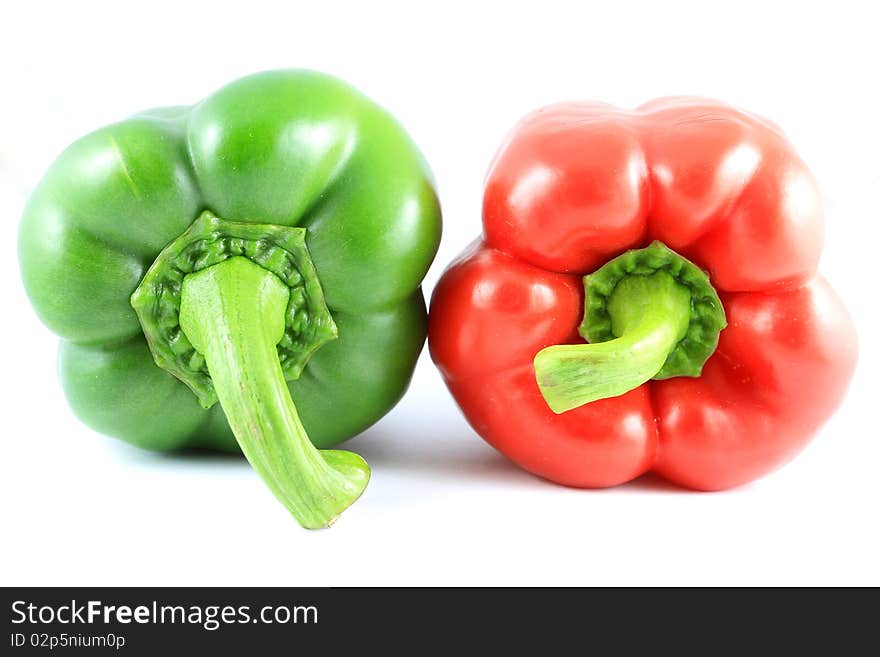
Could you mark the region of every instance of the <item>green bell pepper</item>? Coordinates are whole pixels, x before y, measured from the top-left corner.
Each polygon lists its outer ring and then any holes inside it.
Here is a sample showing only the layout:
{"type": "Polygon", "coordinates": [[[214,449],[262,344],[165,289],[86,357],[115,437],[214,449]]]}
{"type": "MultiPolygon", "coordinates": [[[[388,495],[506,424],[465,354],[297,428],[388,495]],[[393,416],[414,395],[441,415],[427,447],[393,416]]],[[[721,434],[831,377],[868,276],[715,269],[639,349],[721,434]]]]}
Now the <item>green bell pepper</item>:
{"type": "Polygon", "coordinates": [[[420,284],[438,248],[441,226],[439,205],[427,164],[399,124],[382,109],[341,81],[313,71],[274,71],[239,79],[194,106],[150,110],[75,141],[52,165],[28,201],[21,224],[19,250],[25,288],[41,320],[60,337],[60,376],[67,398],[77,416],[94,429],[148,449],[167,450],[191,447],[242,451],[275,495],[305,528],[326,527],[361,494],[369,478],[369,466],[355,453],[325,449],[357,434],[383,416],[404,394],[426,335],[426,312],[420,284]]]}

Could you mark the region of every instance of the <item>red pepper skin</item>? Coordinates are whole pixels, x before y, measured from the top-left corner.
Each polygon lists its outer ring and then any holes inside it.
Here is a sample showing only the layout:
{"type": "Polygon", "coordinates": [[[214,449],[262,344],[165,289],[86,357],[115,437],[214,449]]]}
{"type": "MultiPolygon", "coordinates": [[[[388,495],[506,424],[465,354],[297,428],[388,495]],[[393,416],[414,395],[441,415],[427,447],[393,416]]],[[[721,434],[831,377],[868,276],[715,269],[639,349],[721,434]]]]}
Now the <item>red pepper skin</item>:
{"type": "Polygon", "coordinates": [[[716,102],[690,98],[656,100],[631,113],[598,103],[564,104],[541,109],[522,120],[494,159],[486,184],[483,211],[484,236],[448,267],[433,293],[429,323],[429,349],[452,394],[475,431],[523,468],[555,482],[578,487],[605,487],[625,482],[651,470],[684,487],[714,491],[753,481],[796,455],[840,404],[854,369],[857,353],[855,329],[842,303],[815,270],[822,244],[822,212],[814,179],[778,128],[764,120],[716,102]],[[644,247],[659,239],[707,271],[726,309],[728,325],[700,377],[651,381],[622,396],[593,402],[558,415],[550,410],[537,387],[532,362],[536,352],[549,345],[582,342],[577,330],[584,308],[582,277],[627,249],[644,247]]]}

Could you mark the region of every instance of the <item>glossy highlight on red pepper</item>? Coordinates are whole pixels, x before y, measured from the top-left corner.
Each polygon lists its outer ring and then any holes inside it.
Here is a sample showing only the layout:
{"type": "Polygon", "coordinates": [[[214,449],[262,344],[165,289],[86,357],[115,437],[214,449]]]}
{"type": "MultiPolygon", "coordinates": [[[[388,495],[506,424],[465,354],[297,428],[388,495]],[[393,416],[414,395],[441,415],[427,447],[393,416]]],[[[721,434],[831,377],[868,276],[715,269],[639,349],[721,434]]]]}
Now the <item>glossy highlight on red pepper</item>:
{"type": "Polygon", "coordinates": [[[709,99],[668,97],[629,111],[598,103],[566,103],[543,108],[521,120],[491,163],[482,206],[484,235],[451,264],[436,287],[431,304],[429,342],[432,356],[468,421],[481,436],[523,468],[555,482],[578,487],[604,487],[623,483],[652,470],[680,486],[703,490],[724,489],[752,481],[794,457],[840,404],[856,364],[857,340],[853,324],[837,295],[816,271],[822,243],[822,209],[814,178],[778,127],[757,116],[709,99]],[[578,331],[585,309],[583,277],[626,251],[643,248],[656,241],[705,271],[722,304],[727,324],[699,375],[652,380],[624,393],[554,413],[539,390],[533,359],[548,346],[585,344],[578,331]]]}

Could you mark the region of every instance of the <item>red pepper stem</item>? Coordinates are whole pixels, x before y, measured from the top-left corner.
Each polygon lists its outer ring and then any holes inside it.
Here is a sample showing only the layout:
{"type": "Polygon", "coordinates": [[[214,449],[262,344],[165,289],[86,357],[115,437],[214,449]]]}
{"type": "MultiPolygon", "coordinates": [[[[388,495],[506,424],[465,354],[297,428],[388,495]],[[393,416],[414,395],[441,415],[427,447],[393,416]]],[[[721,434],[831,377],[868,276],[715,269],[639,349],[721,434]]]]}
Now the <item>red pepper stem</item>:
{"type": "Polygon", "coordinates": [[[619,282],[607,305],[616,339],[594,344],[556,345],[541,350],[533,360],[538,386],[548,405],[556,413],[561,413],[593,401],[623,394],[641,385],[658,374],[673,349],[687,332],[690,315],[690,293],[666,272],[659,272],[646,276],[631,276],[619,282]]]}

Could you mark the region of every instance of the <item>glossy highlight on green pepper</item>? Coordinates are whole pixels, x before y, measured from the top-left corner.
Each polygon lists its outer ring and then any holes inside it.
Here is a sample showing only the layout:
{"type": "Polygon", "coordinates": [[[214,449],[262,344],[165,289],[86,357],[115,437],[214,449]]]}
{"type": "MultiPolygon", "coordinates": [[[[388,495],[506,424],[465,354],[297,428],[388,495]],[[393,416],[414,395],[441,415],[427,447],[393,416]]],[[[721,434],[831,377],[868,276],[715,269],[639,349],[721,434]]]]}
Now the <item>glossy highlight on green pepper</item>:
{"type": "Polygon", "coordinates": [[[355,453],[326,449],[360,432],[383,416],[404,394],[426,334],[426,312],[420,284],[436,252],[441,231],[439,205],[428,166],[401,126],[385,111],[341,81],[321,73],[292,70],[261,73],[233,82],[194,106],[153,109],[92,133],[74,143],[54,162],[30,198],[21,223],[19,250],[24,285],[41,320],[62,339],[59,359],[62,384],[74,412],[92,428],[148,449],[169,450],[191,447],[243,451],[277,497],[305,527],[325,527],[360,495],[369,478],[369,466],[355,453]]]}

